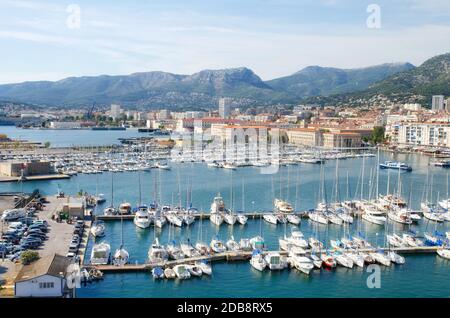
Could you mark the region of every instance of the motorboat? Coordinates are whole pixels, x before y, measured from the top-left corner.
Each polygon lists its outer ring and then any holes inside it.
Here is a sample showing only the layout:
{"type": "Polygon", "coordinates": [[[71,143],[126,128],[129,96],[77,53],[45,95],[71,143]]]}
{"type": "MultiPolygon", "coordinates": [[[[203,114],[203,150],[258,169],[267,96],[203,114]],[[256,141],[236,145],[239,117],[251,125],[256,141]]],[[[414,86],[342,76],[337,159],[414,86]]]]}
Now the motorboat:
{"type": "Polygon", "coordinates": [[[173,271],[174,271],[177,278],[180,279],[188,279],[192,276],[191,275],[189,271],[186,266],[187,265],[177,265],[173,267],[173,271]]]}
{"type": "Polygon", "coordinates": [[[208,264],[206,260],[202,260],[204,261],[195,262],[195,265],[201,269],[203,274],[210,275],[208,276],[212,275],[212,269],[210,265],[208,264]]]}
{"type": "Polygon", "coordinates": [[[152,271],[152,277],[156,279],[163,279],[165,276],[163,268],[158,266],[158,267],[153,268],[152,271]]]}
{"type": "Polygon", "coordinates": [[[287,213],[285,214],[293,213],[294,210],[291,204],[288,202],[281,199],[276,199],[278,198],[274,199],[274,206],[277,211],[281,213],[287,213]]]}
{"type": "Polygon", "coordinates": [[[163,228],[167,221],[166,217],[162,215],[157,213],[154,217],[154,223],[155,227],[159,228],[163,228]]]}
{"type": "Polygon", "coordinates": [[[254,250],[251,258],[250,261],[251,266],[257,270],[262,271],[266,268],[268,264],[267,263],[260,250],[254,250]]]}
{"type": "Polygon", "coordinates": [[[406,171],[412,171],[412,167],[402,162],[388,161],[383,162],[385,163],[380,163],[379,166],[382,169],[392,169],[406,171]]]}
{"type": "Polygon", "coordinates": [[[211,203],[210,218],[210,222],[218,226],[219,226],[223,223],[224,219],[222,215],[225,211],[225,205],[223,199],[219,193],[219,195],[215,197],[212,204],[211,203]]]}
{"type": "Polygon", "coordinates": [[[330,223],[337,225],[342,225],[343,223],[343,219],[336,215],[337,214],[331,213],[329,213],[328,212],[327,217],[330,223]]]}
{"type": "Polygon", "coordinates": [[[226,247],[221,240],[220,240],[216,237],[211,241],[210,246],[213,252],[216,253],[222,253],[226,251],[226,247]]]}
{"type": "Polygon", "coordinates": [[[335,268],[337,264],[335,258],[331,255],[323,253],[320,257],[323,262],[323,266],[327,267],[328,268],[335,268]]]}
{"type": "Polygon", "coordinates": [[[309,257],[312,261],[314,266],[319,269],[322,267],[323,261],[318,256],[314,254],[310,254],[309,257]]]}
{"type": "Polygon", "coordinates": [[[168,279],[175,279],[177,277],[175,271],[171,268],[166,268],[164,271],[164,276],[168,279]]]}
{"type": "Polygon", "coordinates": [[[119,214],[123,215],[127,215],[131,213],[132,207],[130,203],[126,202],[119,204],[119,214]]]}
{"type": "Polygon", "coordinates": [[[156,162],[154,166],[156,166],[154,167],[160,169],[165,170],[170,170],[170,166],[166,163],[162,162],[156,162]]]}
{"type": "Polygon", "coordinates": [[[112,215],[116,215],[118,214],[118,210],[113,206],[110,206],[104,209],[104,215],[108,216],[112,215]]]}
{"type": "Polygon", "coordinates": [[[394,234],[395,235],[386,235],[386,238],[389,245],[395,247],[402,247],[403,245],[403,240],[399,236],[394,234]]]}
{"type": "Polygon", "coordinates": [[[93,246],[91,254],[90,263],[93,265],[106,265],[109,263],[110,259],[110,253],[111,249],[109,244],[105,242],[101,242],[103,243],[96,244],[93,246]]]}
{"type": "Polygon", "coordinates": [[[98,237],[103,237],[105,234],[106,227],[104,221],[101,220],[97,220],[92,223],[90,231],[93,236],[97,238],[98,237]]]}
{"type": "Polygon", "coordinates": [[[263,219],[269,223],[272,224],[276,225],[278,222],[278,217],[274,214],[273,214],[268,213],[263,215],[263,219]]]}
{"type": "Polygon", "coordinates": [[[152,219],[147,207],[145,206],[139,206],[137,210],[134,217],[133,221],[136,226],[143,229],[147,228],[151,225],[152,219]]]}
{"type": "Polygon", "coordinates": [[[307,248],[309,244],[307,243],[309,242],[305,240],[302,232],[296,229],[292,229],[290,237],[285,238],[288,242],[289,243],[295,246],[303,248],[307,248]]]}
{"type": "Polygon", "coordinates": [[[202,276],[203,272],[201,268],[202,267],[200,267],[196,265],[186,265],[186,267],[189,272],[191,276],[199,277],[202,276]]]}
{"type": "Polygon", "coordinates": [[[148,252],[148,258],[150,263],[155,263],[164,262],[168,260],[168,254],[166,249],[161,245],[160,244],[158,238],[155,238],[155,239],[148,252]]]}
{"type": "Polygon", "coordinates": [[[292,224],[297,225],[299,225],[301,222],[301,218],[298,216],[294,214],[290,214],[286,216],[287,221],[292,224]]]}
{"type": "Polygon", "coordinates": [[[223,163],[222,168],[231,170],[235,170],[237,168],[236,165],[232,164],[233,163],[229,163],[225,162],[227,163],[223,163]]]}

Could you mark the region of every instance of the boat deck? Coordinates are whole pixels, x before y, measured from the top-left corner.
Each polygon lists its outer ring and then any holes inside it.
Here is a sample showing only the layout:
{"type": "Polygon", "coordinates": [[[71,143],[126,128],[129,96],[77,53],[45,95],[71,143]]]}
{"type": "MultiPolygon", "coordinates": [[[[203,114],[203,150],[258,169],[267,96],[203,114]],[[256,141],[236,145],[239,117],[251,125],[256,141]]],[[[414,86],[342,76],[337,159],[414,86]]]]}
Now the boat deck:
{"type": "MultiPolygon", "coordinates": [[[[108,265],[84,265],[89,268],[94,268],[103,272],[108,273],[149,271],[156,267],[160,267],[164,268],[171,267],[182,264],[194,264],[196,261],[207,260],[211,262],[228,261],[245,261],[250,259],[252,255],[252,251],[228,251],[221,253],[189,258],[185,258],[177,260],[173,260],[157,263],[131,264],[127,264],[122,266],[108,265]]],[[[373,252],[377,250],[386,251],[390,250],[402,254],[412,254],[431,253],[435,253],[439,247],[435,246],[423,246],[419,247],[412,247],[386,248],[380,248],[376,249],[372,248],[360,249],[359,252],[373,252]]],[[[285,256],[289,253],[285,251],[265,251],[265,253],[275,252],[285,256]]],[[[333,252],[336,250],[327,250],[327,252],[333,252]]],[[[307,254],[311,252],[310,250],[306,250],[307,254]]]]}

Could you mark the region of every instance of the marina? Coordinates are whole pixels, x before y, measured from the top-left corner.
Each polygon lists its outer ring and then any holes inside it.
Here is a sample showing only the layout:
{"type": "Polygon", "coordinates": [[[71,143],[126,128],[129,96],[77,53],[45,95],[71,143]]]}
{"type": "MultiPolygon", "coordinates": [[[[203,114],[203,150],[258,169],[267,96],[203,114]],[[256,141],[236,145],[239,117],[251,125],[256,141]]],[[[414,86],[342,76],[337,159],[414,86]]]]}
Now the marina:
{"type": "MultiPolygon", "coordinates": [[[[276,295],[282,297],[287,295],[283,288],[300,288],[296,296],[316,296],[331,297],[360,294],[371,297],[381,294],[377,291],[370,291],[364,286],[368,273],[357,264],[359,260],[345,238],[363,237],[372,247],[357,249],[358,255],[382,252],[386,255],[395,254],[404,265],[382,266],[382,279],[386,293],[392,297],[410,295],[407,290],[398,291],[395,286],[413,284],[405,279],[405,275],[422,275],[435,282],[436,273],[445,273],[449,270],[446,259],[436,254],[442,247],[401,245],[435,239],[434,233],[445,233],[450,231],[448,222],[435,222],[426,217],[421,205],[427,200],[426,189],[433,194],[427,201],[446,204],[447,178],[441,167],[430,165],[430,158],[417,155],[380,153],[380,159],[372,150],[371,155],[346,158],[330,158],[314,164],[308,162],[280,165],[276,174],[261,175],[257,166],[244,166],[233,169],[218,169],[202,162],[181,162],[165,157],[153,161],[164,161],[164,168],[143,170],[105,171],[101,173],[77,173],[68,179],[1,184],[3,192],[31,191],[37,188],[53,202],[56,193],[65,192],[67,202],[72,202],[78,193],[89,193],[88,197],[103,198],[97,205],[87,207],[86,216],[104,222],[103,235],[93,237],[91,221],[86,221],[77,252],[80,263],[89,271],[105,273],[100,280],[87,284],[77,291],[77,297],[113,297],[119,295],[150,297],[170,294],[171,289],[176,288],[180,297],[207,296],[202,290],[206,288],[214,291],[216,296],[225,295],[218,286],[226,286],[238,296],[262,296],[277,287],[276,295]],[[255,269],[250,263],[254,252],[250,250],[238,250],[243,242],[259,236],[264,239],[264,247],[261,251],[261,264],[268,264],[277,257],[281,257],[283,270],[255,269]],[[168,258],[160,262],[148,262],[149,252],[157,237],[159,247],[166,249],[172,246],[183,251],[177,259],[168,258]],[[288,236],[294,227],[303,233],[306,244],[302,251],[281,249],[280,240],[288,236]],[[94,246],[103,242],[108,245],[110,256],[106,264],[92,265],[91,261],[94,246]],[[403,224],[390,217],[386,205],[407,209],[405,213],[410,217],[416,215],[421,219],[403,224]],[[387,161],[406,162],[414,168],[411,172],[394,169],[377,169],[378,162],[387,161]],[[336,267],[332,270],[314,267],[323,255],[335,255],[336,267]],[[210,221],[211,204],[218,196],[222,198],[217,210],[223,220],[220,226],[210,221]],[[149,215],[149,221],[139,228],[136,222],[137,212],[152,208],[156,201],[161,203],[149,215]],[[344,279],[350,286],[338,295],[323,289],[344,279]],[[158,273],[160,267],[171,278],[189,271],[190,279],[152,279],[158,273]],[[208,253],[204,255],[181,256],[202,241],[208,253]],[[126,264],[113,265],[114,256],[121,247],[129,254],[126,264]],[[196,267],[206,260],[212,269],[212,275],[199,275],[196,267]],[[259,291],[252,288],[250,294],[238,291],[242,282],[261,287],[259,291]],[[381,225],[366,220],[364,216],[371,216],[370,220],[385,217],[381,225]],[[428,178],[430,186],[412,186],[428,178]],[[168,220],[157,227],[155,222],[164,218],[168,220]],[[403,243],[398,246],[394,234],[398,235],[403,243]],[[315,221],[314,214],[323,219],[323,223],[315,221]],[[238,221],[238,215],[246,219],[242,225],[238,221]],[[441,189],[439,200],[434,189],[441,189]],[[203,286],[193,291],[189,286],[203,286]],[[178,225],[175,217],[184,221],[178,225]],[[218,243],[223,244],[224,250],[220,250],[218,243]],[[104,214],[112,206],[111,214],[104,214]],[[312,254],[310,244],[316,247],[312,254]],[[342,251],[348,258],[340,257],[342,251]],[[422,271],[433,267],[433,271],[422,271]]],[[[436,282],[437,287],[426,295],[436,296],[441,283],[436,282]]],[[[65,247],[61,253],[65,255],[68,251],[69,241],[65,247]]]]}

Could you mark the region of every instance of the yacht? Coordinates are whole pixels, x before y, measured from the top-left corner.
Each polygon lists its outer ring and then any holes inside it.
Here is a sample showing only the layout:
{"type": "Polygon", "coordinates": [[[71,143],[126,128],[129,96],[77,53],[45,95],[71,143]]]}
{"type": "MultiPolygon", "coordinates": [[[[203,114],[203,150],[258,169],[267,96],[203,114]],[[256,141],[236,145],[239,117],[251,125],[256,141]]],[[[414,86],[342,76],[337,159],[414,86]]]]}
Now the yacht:
{"type": "Polygon", "coordinates": [[[379,165],[381,169],[393,169],[405,171],[412,171],[412,167],[407,165],[407,164],[400,162],[388,161],[383,162],[385,163],[380,163],[379,165]]]}
{"type": "Polygon", "coordinates": [[[231,236],[229,240],[226,243],[226,248],[230,251],[239,251],[240,249],[240,244],[235,241],[233,236],[231,236]]]}
{"type": "Polygon", "coordinates": [[[200,253],[193,245],[190,241],[189,238],[186,243],[181,243],[181,250],[185,256],[189,258],[192,257],[197,257],[201,255],[200,253]]]}
{"type": "Polygon", "coordinates": [[[210,218],[210,222],[211,222],[216,225],[219,226],[223,223],[224,219],[222,215],[225,211],[225,205],[223,199],[219,193],[219,195],[215,197],[212,204],[211,203],[210,218]]]}
{"type": "Polygon", "coordinates": [[[119,204],[119,214],[126,215],[130,214],[132,209],[132,207],[130,203],[126,202],[119,204]]]}
{"type": "Polygon", "coordinates": [[[256,236],[252,238],[251,237],[250,242],[251,246],[253,250],[264,250],[266,246],[265,245],[265,241],[263,237],[261,236],[256,236]]]}
{"type": "Polygon", "coordinates": [[[170,224],[178,227],[182,227],[184,223],[182,218],[177,215],[176,212],[172,211],[171,211],[166,214],[166,218],[169,223],[170,224]]]}
{"type": "Polygon", "coordinates": [[[198,266],[194,264],[195,265],[186,265],[186,267],[189,272],[191,276],[199,277],[202,276],[203,272],[201,268],[198,266]]]}
{"type": "Polygon", "coordinates": [[[310,237],[308,241],[310,247],[315,250],[320,250],[324,248],[323,243],[316,239],[312,237],[310,237]]]}
{"type": "Polygon", "coordinates": [[[368,254],[376,261],[376,262],[385,266],[390,266],[391,264],[391,258],[389,257],[381,251],[377,251],[379,252],[372,252],[368,254]]]}
{"type": "Polygon", "coordinates": [[[160,169],[165,170],[170,170],[170,166],[169,168],[168,164],[161,162],[156,162],[154,166],[156,166],[154,167],[160,169]]]}
{"type": "Polygon", "coordinates": [[[331,255],[323,253],[320,257],[323,262],[323,265],[328,268],[335,268],[337,264],[335,258],[331,255]]]}
{"type": "Polygon", "coordinates": [[[108,216],[111,215],[116,215],[118,214],[118,210],[113,206],[110,206],[104,209],[104,215],[108,216]]]}
{"type": "Polygon", "coordinates": [[[277,211],[281,213],[287,213],[285,214],[293,213],[294,210],[292,206],[289,202],[279,199],[274,199],[274,206],[277,211]]]}
{"type": "Polygon", "coordinates": [[[274,214],[270,214],[268,213],[263,215],[263,219],[269,223],[276,225],[278,222],[278,217],[274,214]]]}
{"type": "Polygon", "coordinates": [[[121,245],[115,252],[113,256],[113,264],[117,266],[122,266],[128,263],[129,259],[129,254],[123,247],[123,245],[121,245]]]}
{"type": "Polygon", "coordinates": [[[197,241],[195,245],[196,250],[202,255],[207,255],[209,253],[210,249],[207,244],[206,244],[202,242],[197,241]]]}
{"type": "Polygon", "coordinates": [[[301,222],[301,218],[298,216],[294,214],[290,214],[286,216],[287,220],[287,222],[288,222],[294,225],[299,225],[301,222]]]}
{"type": "Polygon", "coordinates": [[[139,206],[135,214],[133,221],[136,226],[143,229],[148,228],[151,224],[152,220],[149,212],[147,207],[145,206],[139,206]]]}
{"type": "Polygon", "coordinates": [[[316,211],[314,212],[312,212],[308,213],[308,215],[309,219],[315,222],[322,224],[328,224],[329,222],[327,216],[320,212],[316,211]]]}
{"type": "Polygon", "coordinates": [[[362,214],[361,218],[366,221],[375,224],[380,225],[384,225],[386,222],[386,217],[379,215],[366,212],[367,213],[362,214]]]}
{"type": "Polygon", "coordinates": [[[109,244],[105,242],[101,242],[103,243],[95,244],[92,249],[90,263],[93,265],[105,265],[109,263],[110,259],[110,251],[111,249],[109,244]]]}
{"type": "Polygon", "coordinates": [[[97,220],[93,222],[90,230],[91,234],[95,237],[103,237],[105,234],[105,229],[106,229],[104,221],[100,220],[97,220]]]}
{"type": "Polygon", "coordinates": [[[388,257],[389,257],[392,263],[401,265],[405,263],[405,258],[402,256],[391,250],[392,251],[388,251],[387,256],[388,257]]]}
{"type": "Polygon", "coordinates": [[[174,279],[176,278],[176,274],[174,270],[171,268],[166,268],[164,271],[164,276],[168,279],[174,279]]]}
{"type": "Polygon", "coordinates": [[[154,242],[151,246],[148,252],[148,258],[150,263],[155,263],[164,262],[168,260],[168,254],[165,248],[161,245],[160,244],[158,238],[155,238],[154,242]]]}
{"type": "Polygon", "coordinates": [[[330,223],[337,225],[342,225],[343,223],[343,219],[337,216],[337,215],[333,213],[329,213],[328,212],[327,217],[330,223]]]}
{"type": "Polygon", "coordinates": [[[445,259],[450,260],[450,250],[446,248],[441,248],[436,251],[439,256],[445,259]]]}
{"type": "Polygon", "coordinates": [[[226,251],[226,248],[222,241],[220,240],[216,237],[211,241],[210,246],[213,252],[216,253],[222,253],[226,251]]]}
{"type": "Polygon", "coordinates": [[[345,254],[347,257],[353,261],[353,263],[359,267],[363,267],[365,262],[365,258],[359,254],[358,253],[350,252],[345,254]]]}
{"type": "Polygon", "coordinates": [[[254,250],[251,258],[250,261],[251,266],[257,270],[262,271],[266,268],[268,264],[267,263],[260,250],[254,250]]]}
{"type": "Polygon", "coordinates": [[[224,222],[230,225],[234,225],[235,224],[237,220],[237,216],[229,210],[224,213],[223,214],[223,218],[224,222]]]}
{"type": "Polygon", "coordinates": [[[237,218],[237,222],[242,225],[245,225],[247,223],[248,219],[248,217],[242,213],[237,213],[236,218],[237,218]]]}
{"type": "Polygon", "coordinates": [[[310,254],[309,257],[312,261],[314,266],[319,269],[322,267],[323,261],[318,256],[314,254],[310,254]]]}
{"type": "Polygon", "coordinates": [[[173,267],[173,271],[174,271],[177,278],[180,279],[188,279],[192,276],[191,275],[187,268],[186,269],[186,265],[177,265],[173,267]]]}
{"type": "Polygon", "coordinates": [[[206,260],[201,260],[203,261],[195,262],[196,267],[197,266],[201,269],[203,274],[210,275],[208,276],[212,275],[212,269],[210,265],[208,264],[206,260]]]}
{"type": "Polygon", "coordinates": [[[390,210],[388,213],[388,218],[398,223],[409,225],[412,224],[412,221],[408,212],[402,209],[393,209],[395,210],[390,210]]]}
{"type": "Polygon", "coordinates": [[[422,202],[421,204],[421,208],[423,212],[423,216],[427,219],[431,221],[438,222],[443,222],[446,220],[445,219],[442,212],[438,212],[436,205],[428,202],[422,202]]]}
{"type": "Polygon", "coordinates": [[[314,267],[314,265],[311,259],[301,254],[293,253],[295,252],[290,252],[288,258],[289,261],[292,267],[293,267],[307,275],[309,275],[312,270],[314,267]]]}
{"type": "Polygon", "coordinates": [[[235,170],[236,169],[236,165],[235,165],[231,163],[223,163],[222,168],[231,170],[235,170]]]}
{"type": "Polygon", "coordinates": [[[403,242],[405,242],[408,246],[413,247],[423,246],[424,244],[421,240],[412,235],[405,233],[402,236],[403,242]]]}
{"type": "Polygon", "coordinates": [[[292,229],[290,237],[285,238],[289,243],[295,246],[302,248],[307,248],[308,246],[308,242],[305,240],[302,232],[296,229],[292,229]]]}
{"type": "Polygon", "coordinates": [[[352,259],[347,256],[348,255],[338,253],[338,254],[335,255],[336,262],[340,265],[347,268],[353,268],[354,263],[353,263],[352,259]]]}
{"type": "Polygon", "coordinates": [[[172,240],[167,246],[167,248],[166,248],[169,258],[175,260],[182,259],[186,256],[185,255],[179,246],[177,245],[175,240],[172,240]]]}

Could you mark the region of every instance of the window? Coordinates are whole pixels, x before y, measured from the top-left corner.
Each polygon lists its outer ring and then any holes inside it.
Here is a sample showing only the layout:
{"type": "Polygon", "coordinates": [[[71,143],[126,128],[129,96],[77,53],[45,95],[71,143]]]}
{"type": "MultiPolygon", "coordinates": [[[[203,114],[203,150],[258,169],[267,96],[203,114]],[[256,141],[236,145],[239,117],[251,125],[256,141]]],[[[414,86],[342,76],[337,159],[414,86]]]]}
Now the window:
{"type": "Polygon", "coordinates": [[[41,282],[43,283],[39,283],[39,288],[43,289],[54,288],[54,283],[52,282],[41,282]]]}

